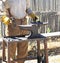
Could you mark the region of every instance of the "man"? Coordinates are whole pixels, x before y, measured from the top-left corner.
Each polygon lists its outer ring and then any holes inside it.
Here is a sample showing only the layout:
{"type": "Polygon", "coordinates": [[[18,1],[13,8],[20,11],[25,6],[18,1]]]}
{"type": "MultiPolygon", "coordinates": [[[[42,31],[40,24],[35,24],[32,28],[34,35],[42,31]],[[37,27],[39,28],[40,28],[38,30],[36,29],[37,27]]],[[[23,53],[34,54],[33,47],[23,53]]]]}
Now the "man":
{"type": "MultiPolygon", "coordinates": [[[[30,7],[30,6],[29,2],[30,4],[29,0],[7,0],[4,2],[5,8],[4,6],[6,13],[6,14],[10,19],[12,17],[16,20],[12,21],[12,23],[6,26],[6,36],[12,36],[23,35],[27,34],[27,31],[21,30],[20,31],[19,27],[16,26],[19,25],[23,25],[27,24],[26,16],[27,14],[26,14],[27,12],[30,17],[31,16],[35,21],[37,18],[33,13],[29,7],[30,7]]],[[[10,44],[10,53],[11,59],[14,59],[16,55],[15,56],[16,50],[16,46],[17,48],[17,58],[25,58],[28,54],[27,50],[28,46],[28,42],[26,41],[23,42],[15,43],[10,44]]],[[[16,61],[19,63],[24,63],[24,60],[18,60],[20,61],[16,61]]],[[[13,63],[15,63],[14,61],[13,63]]]]}

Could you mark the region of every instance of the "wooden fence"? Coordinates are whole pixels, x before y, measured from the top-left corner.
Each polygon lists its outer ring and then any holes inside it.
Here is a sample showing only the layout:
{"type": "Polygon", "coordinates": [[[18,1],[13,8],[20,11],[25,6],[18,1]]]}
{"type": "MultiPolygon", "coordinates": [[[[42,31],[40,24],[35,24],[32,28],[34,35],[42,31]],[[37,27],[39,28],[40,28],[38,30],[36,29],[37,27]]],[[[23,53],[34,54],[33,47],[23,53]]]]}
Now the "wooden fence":
{"type": "MultiPolygon", "coordinates": [[[[40,21],[45,22],[46,22],[47,20],[48,24],[49,25],[45,26],[40,27],[40,32],[44,33],[45,31],[45,33],[48,32],[53,32],[60,31],[60,11],[59,13],[60,9],[60,0],[30,0],[30,2],[31,6],[30,4],[32,10],[35,12],[36,12],[36,13],[39,17],[40,21]]],[[[4,35],[4,26],[2,24],[1,27],[2,25],[1,30],[2,35],[4,35]],[[2,27],[3,27],[3,28],[2,29],[2,27]],[[2,32],[3,32],[3,33],[2,34],[2,32]]]]}
{"type": "Polygon", "coordinates": [[[31,8],[33,11],[37,12],[39,17],[40,17],[40,21],[44,21],[43,22],[47,21],[48,23],[48,25],[46,26],[42,26],[44,27],[40,28],[41,32],[53,32],[60,31],[60,17],[59,13],[60,9],[60,2],[59,4],[60,0],[30,0],[31,8]],[[50,31],[47,30],[50,29],[50,31]]]}

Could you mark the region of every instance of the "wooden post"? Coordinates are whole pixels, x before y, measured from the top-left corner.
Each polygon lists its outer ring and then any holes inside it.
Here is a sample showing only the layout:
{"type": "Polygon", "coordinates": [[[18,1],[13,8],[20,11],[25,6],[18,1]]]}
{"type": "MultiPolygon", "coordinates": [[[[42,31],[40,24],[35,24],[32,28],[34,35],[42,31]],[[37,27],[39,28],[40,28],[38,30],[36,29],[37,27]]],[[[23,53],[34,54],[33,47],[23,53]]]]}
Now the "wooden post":
{"type": "Polygon", "coordinates": [[[10,43],[8,41],[7,46],[7,63],[11,63],[10,58],[10,44],[9,46],[10,43]]]}
{"type": "Polygon", "coordinates": [[[37,57],[38,61],[36,62],[41,63],[40,51],[40,40],[37,40],[37,57]]]}
{"type": "Polygon", "coordinates": [[[44,42],[44,47],[45,59],[45,63],[48,63],[48,56],[47,45],[47,39],[45,37],[44,42]]]}
{"type": "Polygon", "coordinates": [[[3,45],[2,56],[2,60],[5,61],[6,60],[5,51],[5,41],[3,39],[2,47],[3,45]]]}

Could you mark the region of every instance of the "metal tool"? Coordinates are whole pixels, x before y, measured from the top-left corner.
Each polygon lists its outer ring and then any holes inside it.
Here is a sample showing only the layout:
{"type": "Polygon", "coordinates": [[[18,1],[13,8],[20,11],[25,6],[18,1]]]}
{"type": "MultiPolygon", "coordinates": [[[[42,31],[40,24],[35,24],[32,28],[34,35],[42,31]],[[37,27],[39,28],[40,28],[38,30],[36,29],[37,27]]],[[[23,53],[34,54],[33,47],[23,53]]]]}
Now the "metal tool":
{"type": "Polygon", "coordinates": [[[37,21],[39,22],[31,22],[31,24],[29,25],[18,25],[20,29],[25,30],[26,30],[30,31],[30,35],[29,33],[28,38],[32,38],[30,39],[37,38],[42,38],[40,37],[44,38],[44,36],[38,33],[39,26],[42,25],[46,25],[47,23],[48,22],[43,22],[37,21]]]}

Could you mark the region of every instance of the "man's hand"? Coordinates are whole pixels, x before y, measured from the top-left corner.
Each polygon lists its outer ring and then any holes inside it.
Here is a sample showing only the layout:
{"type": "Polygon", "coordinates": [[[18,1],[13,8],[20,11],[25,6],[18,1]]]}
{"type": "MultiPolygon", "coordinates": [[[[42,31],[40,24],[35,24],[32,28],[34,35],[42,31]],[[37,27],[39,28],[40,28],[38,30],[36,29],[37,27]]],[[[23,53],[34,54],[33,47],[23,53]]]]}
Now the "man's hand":
{"type": "Polygon", "coordinates": [[[34,12],[33,14],[33,12],[29,7],[27,10],[26,8],[26,13],[34,20],[32,21],[36,21],[38,18],[34,12]]]}
{"type": "Polygon", "coordinates": [[[1,22],[5,24],[5,25],[9,25],[11,22],[11,20],[8,16],[4,15],[1,17],[1,22]]]}
{"type": "Polygon", "coordinates": [[[39,19],[38,18],[36,15],[33,19],[34,23],[35,22],[39,19]]]}

